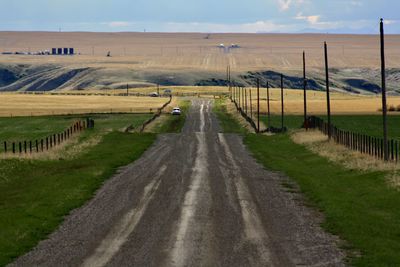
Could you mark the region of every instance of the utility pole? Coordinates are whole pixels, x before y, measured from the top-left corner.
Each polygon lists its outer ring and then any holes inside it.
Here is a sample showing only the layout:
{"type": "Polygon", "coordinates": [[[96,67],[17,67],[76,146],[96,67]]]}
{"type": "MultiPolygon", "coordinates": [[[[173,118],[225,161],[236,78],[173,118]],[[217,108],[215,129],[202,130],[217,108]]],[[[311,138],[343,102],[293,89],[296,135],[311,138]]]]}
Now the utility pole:
{"type": "Polygon", "coordinates": [[[260,81],[258,77],[257,82],[257,132],[260,132],[260,81]]]}
{"type": "Polygon", "coordinates": [[[129,85],[128,83],[126,87],[127,91],[127,96],[129,96],[129,85]]]}
{"type": "Polygon", "coordinates": [[[268,120],[268,130],[270,130],[271,124],[270,108],[270,97],[269,82],[267,82],[267,104],[268,120]]]}
{"type": "Polygon", "coordinates": [[[328,51],[327,44],[325,41],[324,45],[325,57],[325,63],[326,81],[326,91],[327,107],[328,125],[328,136],[330,140],[331,138],[331,119],[330,100],[330,95],[329,72],[328,55],[328,51]]]}
{"type": "Polygon", "coordinates": [[[284,128],[284,93],[283,78],[283,74],[281,74],[281,128],[282,132],[284,128]]]}
{"type": "Polygon", "coordinates": [[[387,116],[387,110],[386,89],[386,83],[385,62],[385,52],[384,31],[384,24],[383,19],[381,19],[380,24],[380,32],[381,54],[381,67],[382,89],[382,100],[383,122],[383,130],[384,152],[384,161],[388,161],[389,157],[388,144],[388,137],[387,116]]]}
{"type": "Polygon", "coordinates": [[[157,84],[157,93],[159,97],[160,95],[160,86],[161,85],[157,84]]]}
{"type": "Polygon", "coordinates": [[[308,130],[307,110],[307,87],[306,70],[306,58],[305,51],[303,51],[303,77],[304,95],[304,127],[308,130]]]}

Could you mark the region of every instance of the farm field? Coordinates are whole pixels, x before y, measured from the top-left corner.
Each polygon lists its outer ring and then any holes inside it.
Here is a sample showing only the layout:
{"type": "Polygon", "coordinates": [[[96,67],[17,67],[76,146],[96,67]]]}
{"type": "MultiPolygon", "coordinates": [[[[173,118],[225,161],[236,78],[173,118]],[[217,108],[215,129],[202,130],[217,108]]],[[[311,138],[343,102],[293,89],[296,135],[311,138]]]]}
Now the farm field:
{"type": "MultiPolygon", "coordinates": [[[[70,210],[79,207],[88,200],[103,183],[107,179],[116,172],[117,168],[128,164],[139,158],[144,151],[151,145],[156,138],[155,134],[125,133],[121,132],[129,126],[138,127],[152,115],[124,114],[95,114],[90,116],[95,120],[95,129],[83,132],[73,144],[68,144],[60,151],[55,151],[56,157],[34,160],[27,158],[2,159],[0,154],[0,227],[2,231],[0,238],[0,266],[7,264],[13,259],[29,250],[50,233],[62,222],[63,216],[68,214],[70,210]]],[[[71,122],[84,118],[80,116],[48,116],[46,117],[36,117],[0,118],[0,139],[39,138],[69,126],[71,122]]],[[[168,120],[163,123],[175,126],[164,125],[160,130],[172,129],[179,131],[178,127],[182,127],[183,123],[178,121],[185,119],[183,115],[173,122],[168,120]]]]}
{"type": "MultiPolygon", "coordinates": [[[[364,134],[375,137],[382,137],[383,134],[382,117],[381,115],[332,115],[332,124],[333,124],[340,129],[354,132],[364,134]]],[[[400,139],[400,115],[392,115],[388,117],[388,137],[395,139],[400,139]]],[[[295,130],[300,128],[303,122],[303,116],[288,115],[284,117],[285,126],[290,129],[295,130]]],[[[281,117],[278,115],[271,115],[271,122],[272,126],[276,127],[280,127],[281,123],[281,117]]],[[[267,126],[267,116],[262,116],[261,119],[267,126]]],[[[321,115],[320,118],[327,120],[327,116],[321,115]]]]}
{"type": "MultiPolygon", "coordinates": [[[[106,66],[119,68],[144,69],[169,69],[176,70],[199,69],[214,71],[225,71],[227,64],[231,65],[235,71],[246,71],[265,68],[276,69],[301,69],[301,54],[304,49],[308,52],[309,66],[313,68],[323,67],[322,54],[323,42],[327,41],[330,46],[331,60],[332,67],[374,67],[379,66],[378,42],[377,36],[371,35],[280,34],[217,34],[189,33],[88,33],[72,32],[68,33],[48,32],[0,32],[0,51],[39,51],[48,50],[54,47],[74,47],[79,56],[69,57],[7,56],[0,56],[0,62],[13,62],[29,64],[46,63],[59,63],[67,65],[76,65],[84,63],[88,66],[102,67],[106,66]],[[226,45],[237,44],[241,47],[226,54],[217,47],[221,43],[226,45]],[[107,59],[106,55],[110,50],[112,57],[107,59]]],[[[398,67],[400,59],[399,50],[400,38],[396,35],[387,36],[388,67],[398,67]]]]}
{"type": "Polygon", "coordinates": [[[58,95],[36,95],[14,94],[8,94],[2,93],[0,96],[0,117],[25,116],[60,115],[94,113],[153,113],[170,99],[167,98],[123,96],[80,96],[58,95]]]}
{"type": "MultiPolygon", "coordinates": [[[[337,92],[331,92],[331,110],[332,114],[350,114],[378,114],[382,106],[382,99],[378,96],[357,95],[337,92]]],[[[303,92],[300,90],[296,90],[284,89],[284,109],[286,114],[293,115],[299,115],[303,114],[304,110],[303,92]]],[[[326,113],[326,93],[319,91],[307,91],[307,107],[309,115],[320,115],[326,113]]],[[[271,113],[281,113],[281,97],[280,89],[270,89],[270,103],[271,113]]],[[[267,113],[267,91],[263,87],[260,91],[260,113],[267,113]]],[[[396,109],[400,106],[400,97],[390,96],[388,98],[388,106],[391,106],[396,109]]],[[[253,107],[253,112],[255,112],[257,103],[254,97],[256,97],[256,89],[252,89],[253,107]]],[[[250,110],[250,106],[249,93],[248,91],[248,110],[250,110]]],[[[244,107],[245,100],[243,104],[244,107]]]]}

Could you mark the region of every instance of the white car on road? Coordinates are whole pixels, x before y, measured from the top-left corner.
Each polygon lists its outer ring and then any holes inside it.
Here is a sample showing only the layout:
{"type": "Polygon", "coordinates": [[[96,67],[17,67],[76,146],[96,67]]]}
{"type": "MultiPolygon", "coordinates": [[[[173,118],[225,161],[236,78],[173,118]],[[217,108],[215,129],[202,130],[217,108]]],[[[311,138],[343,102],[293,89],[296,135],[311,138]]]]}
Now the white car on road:
{"type": "Polygon", "coordinates": [[[179,107],[177,107],[173,109],[171,113],[173,115],[181,115],[181,111],[179,107]]]}

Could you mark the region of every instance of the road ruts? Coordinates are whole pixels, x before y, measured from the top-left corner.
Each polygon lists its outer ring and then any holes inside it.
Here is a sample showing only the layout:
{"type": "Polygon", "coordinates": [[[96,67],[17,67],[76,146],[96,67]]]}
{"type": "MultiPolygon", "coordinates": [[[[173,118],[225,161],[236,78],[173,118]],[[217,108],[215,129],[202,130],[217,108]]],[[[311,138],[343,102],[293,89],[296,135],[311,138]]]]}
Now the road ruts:
{"type": "Polygon", "coordinates": [[[266,170],[255,161],[247,151],[238,135],[220,133],[218,122],[212,112],[212,100],[193,100],[182,134],[161,134],[155,143],[139,160],[121,169],[119,173],[106,182],[91,201],[68,216],[58,230],[43,241],[32,251],[16,260],[11,266],[344,266],[344,255],[336,247],[334,238],[324,232],[319,226],[319,216],[302,204],[300,196],[285,191],[282,184],[287,178],[266,170]]]}

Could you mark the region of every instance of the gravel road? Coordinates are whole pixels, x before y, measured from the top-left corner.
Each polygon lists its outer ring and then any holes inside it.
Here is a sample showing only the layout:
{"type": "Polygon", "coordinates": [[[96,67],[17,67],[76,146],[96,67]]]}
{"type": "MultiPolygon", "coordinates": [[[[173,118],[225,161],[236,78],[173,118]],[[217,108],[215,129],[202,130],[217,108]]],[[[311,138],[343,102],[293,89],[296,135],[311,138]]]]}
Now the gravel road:
{"type": "Polygon", "coordinates": [[[253,159],[244,146],[240,136],[233,134],[221,134],[217,120],[212,111],[212,100],[193,100],[182,134],[161,134],[155,143],[139,160],[121,169],[118,174],[108,180],[91,201],[70,214],[60,228],[29,253],[16,260],[11,266],[344,266],[344,255],[336,246],[335,238],[324,232],[319,226],[321,216],[303,204],[302,198],[299,194],[287,192],[281,183],[289,181],[286,177],[266,170],[253,159]]]}

